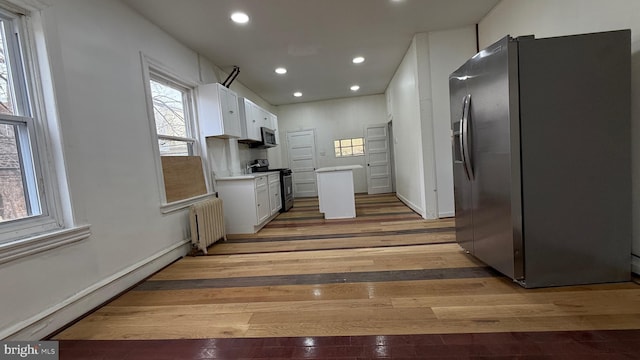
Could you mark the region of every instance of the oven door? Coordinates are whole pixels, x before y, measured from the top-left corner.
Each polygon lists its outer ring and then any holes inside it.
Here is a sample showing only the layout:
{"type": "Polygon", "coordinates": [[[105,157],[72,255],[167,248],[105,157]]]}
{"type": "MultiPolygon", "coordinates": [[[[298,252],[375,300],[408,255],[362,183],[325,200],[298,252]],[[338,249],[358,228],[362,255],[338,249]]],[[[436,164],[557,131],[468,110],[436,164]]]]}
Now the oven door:
{"type": "Polygon", "coordinates": [[[281,189],[282,205],[281,212],[285,212],[289,210],[293,205],[294,196],[293,198],[292,179],[292,175],[288,174],[281,177],[281,189]]]}

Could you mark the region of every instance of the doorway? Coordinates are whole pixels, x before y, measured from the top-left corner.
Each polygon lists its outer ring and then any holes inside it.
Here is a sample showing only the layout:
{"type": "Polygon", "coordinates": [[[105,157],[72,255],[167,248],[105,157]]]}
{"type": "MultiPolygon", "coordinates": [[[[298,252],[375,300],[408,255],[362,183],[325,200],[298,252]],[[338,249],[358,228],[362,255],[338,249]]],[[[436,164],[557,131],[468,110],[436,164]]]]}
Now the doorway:
{"type": "Polygon", "coordinates": [[[292,171],[292,177],[294,197],[313,197],[317,196],[317,187],[315,170],[317,162],[316,156],[315,129],[307,129],[309,130],[291,131],[287,131],[287,145],[289,162],[289,166],[292,171]]]}
{"type": "Polygon", "coordinates": [[[389,135],[389,127],[387,123],[382,124],[370,125],[365,126],[365,152],[367,167],[367,182],[368,194],[375,194],[388,193],[393,192],[389,135]]]}

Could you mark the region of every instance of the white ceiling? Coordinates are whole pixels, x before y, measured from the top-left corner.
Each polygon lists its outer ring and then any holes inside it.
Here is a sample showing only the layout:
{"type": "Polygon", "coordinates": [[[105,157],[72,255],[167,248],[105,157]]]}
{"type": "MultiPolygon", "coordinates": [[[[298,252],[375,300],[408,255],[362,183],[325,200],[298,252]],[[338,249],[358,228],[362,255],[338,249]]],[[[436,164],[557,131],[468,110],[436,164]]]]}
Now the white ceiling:
{"type": "Polygon", "coordinates": [[[122,0],[128,5],[180,41],[211,60],[228,73],[235,64],[240,67],[240,73],[237,79],[272,105],[277,105],[383,93],[407,50],[415,33],[456,28],[475,24],[500,0],[217,0],[122,0]],[[244,11],[251,19],[247,25],[234,24],[229,17],[233,11],[244,11]],[[366,57],[366,62],[355,66],[351,60],[358,55],[366,57]],[[287,75],[278,75],[273,70],[280,65],[288,69],[287,75]],[[349,89],[354,83],[361,86],[356,94],[349,89]],[[291,94],[300,90],[304,95],[297,99],[291,94]]]}

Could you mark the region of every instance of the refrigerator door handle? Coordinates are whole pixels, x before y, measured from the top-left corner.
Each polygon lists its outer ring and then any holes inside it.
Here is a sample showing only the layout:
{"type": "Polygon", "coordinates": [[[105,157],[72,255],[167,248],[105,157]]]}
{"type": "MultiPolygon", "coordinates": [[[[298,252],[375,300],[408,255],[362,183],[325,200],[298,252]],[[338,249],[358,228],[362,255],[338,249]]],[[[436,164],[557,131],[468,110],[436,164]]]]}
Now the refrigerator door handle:
{"type": "Polygon", "coordinates": [[[463,165],[464,171],[466,176],[470,181],[469,176],[467,171],[466,162],[464,152],[464,142],[463,137],[464,129],[463,131],[464,125],[464,116],[466,105],[466,100],[467,96],[465,95],[462,102],[463,102],[462,107],[462,112],[460,120],[458,123],[458,144],[457,144],[459,151],[459,155],[463,165]]]}
{"type": "Polygon", "coordinates": [[[458,123],[458,144],[457,144],[460,156],[461,161],[464,163],[464,150],[463,152],[464,147],[462,133],[463,135],[463,122],[462,117],[458,123]]]}
{"type": "Polygon", "coordinates": [[[469,180],[473,180],[474,177],[470,151],[469,147],[470,145],[469,125],[470,117],[470,110],[471,94],[467,94],[464,99],[463,116],[461,123],[461,145],[462,155],[465,172],[469,180]]]}

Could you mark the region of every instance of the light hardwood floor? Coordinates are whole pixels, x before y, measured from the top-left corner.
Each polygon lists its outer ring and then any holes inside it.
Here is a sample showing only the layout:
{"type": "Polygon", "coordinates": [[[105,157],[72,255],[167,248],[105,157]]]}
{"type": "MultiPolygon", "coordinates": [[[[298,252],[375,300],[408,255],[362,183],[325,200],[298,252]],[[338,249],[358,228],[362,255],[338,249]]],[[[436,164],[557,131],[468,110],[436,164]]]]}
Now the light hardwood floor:
{"type": "Polygon", "coordinates": [[[640,286],[634,282],[539,289],[523,289],[466,254],[455,243],[453,219],[425,221],[397,200],[393,194],[356,197],[357,219],[325,221],[317,209],[317,199],[297,199],[292,211],[282,214],[256,235],[229,236],[228,242],[212,245],[210,255],[183,258],[57,335],[54,339],[154,339],[360,335],[426,334],[521,331],[622,329],[640,329],[640,286]]]}

